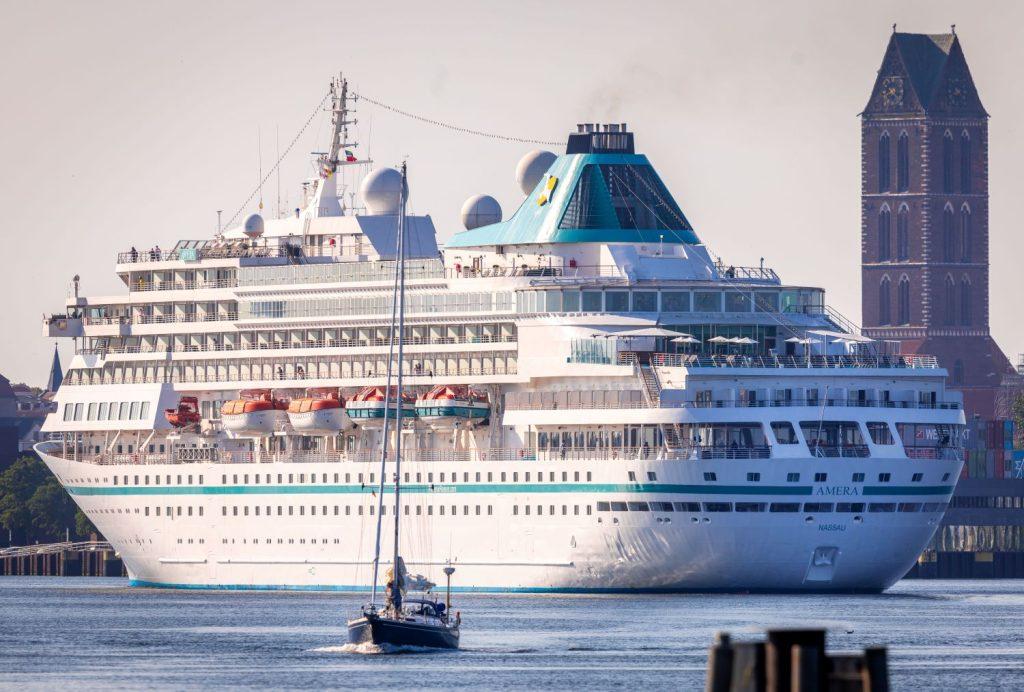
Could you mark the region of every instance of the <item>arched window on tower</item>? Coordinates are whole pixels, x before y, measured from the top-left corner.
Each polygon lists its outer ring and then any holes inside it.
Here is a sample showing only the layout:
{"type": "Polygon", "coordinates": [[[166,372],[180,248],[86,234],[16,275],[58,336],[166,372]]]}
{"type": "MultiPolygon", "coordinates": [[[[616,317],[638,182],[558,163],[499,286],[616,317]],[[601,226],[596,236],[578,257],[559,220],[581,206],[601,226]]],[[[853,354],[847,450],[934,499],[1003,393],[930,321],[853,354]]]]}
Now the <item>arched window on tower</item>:
{"type": "Polygon", "coordinates": [[[972,191],[971,160],[971,141],[968,133],[964,131],[961,136],[960,168],[961,186],[961,192],[969,195],[972,191]]]}
{"type": "Polygon", "coordinates": [[[897,191],[902,192],[908,191],[910,186],[910,181],[909,138],[906,132],[903,132],[899,135],[897,149],[897,191]]]}
{"type": "Polygon", "coordinates": [[[970,326],[972,321],[971,298],[971,285],[969,280],[966,276],[961,279],[960,314],[960,321],[962,326],[970,326]]]}
{"type": "Polygon", "coordinates": [[[909,209],[906,204],[899,208],[897,215],[897,237],[896,248],[898,261],[904,261],[909,259],[909,209]]]}
{"type": "Polygon", "coordinates": [[[964,382],[964,368],[962,360],[958,359],[954,362],[952,379],[954,385],[962,385],[964,382]]]}
{"type": "Polygon", "coordinates": [[[889,261],[891,258],[891,214],[888,206],[883,206],[878,217],[878,261],[889,261]]]}
{"type": "Polygon", "coordinates": [[[954,258],[955,245],[954,230],[954,215],[952,207],[948,203],[943,212],[942,223],[943,262],[952,262],[954,258]]]}
{"type": "Polygon", "coordinates": [[[971,212],[968,206],[964,205],[961,209],[960,229],[961,239],[961,258],[963,262],[971,262],[972,255],[973,235],[971,212]]]}
{"type": "Polygon", "coordinates": [[[956,284],[952,276],[947,276],[944,285],[944,325],[951,326],[956,324],[956,284]]]}
{"type": "Polygon", "coordinates": [[[910,282],[908,276],[903,276],[900,280],[898,288],[898,323],[902,325],[907,325],[911,323],[910,306],[910,282]]]}
{"type": "Polygon", "coordinates": [[[891,158],[890,151],[891,147],[890,138],[888,132],[883,132],[879,139],[878,146],[878,192],[886,192],[890,190],[891,178],[891,158]]]}
{"type": "Polygon", "coordinates": [[[943,137],[942,156],[943,154],[943,191],[948,194],[954,192],[954,168],[955,164],[954,151],[954,141],[952,133],[947,130],[943,137]]]}
{"type": "Polygon", "coordinates": [[[878,296],[879,304],[879,324],[883,325],[887,325],[891,324],[891,284],[890,280],[887,276],[882,278],[880,283],[878,296]]]}

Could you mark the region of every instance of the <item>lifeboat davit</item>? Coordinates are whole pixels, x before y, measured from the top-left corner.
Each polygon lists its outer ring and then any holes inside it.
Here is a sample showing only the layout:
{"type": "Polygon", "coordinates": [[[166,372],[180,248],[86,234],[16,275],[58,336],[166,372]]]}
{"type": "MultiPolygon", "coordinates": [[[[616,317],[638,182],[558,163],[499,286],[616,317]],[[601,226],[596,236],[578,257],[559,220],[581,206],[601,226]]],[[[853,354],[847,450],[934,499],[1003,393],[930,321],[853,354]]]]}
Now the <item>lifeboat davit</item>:
{"type": "Polygon", "coordinates": [[[318,435],[331,435],[354,426],[345,409],[345,401],[338,395],[338,389],[314,390],[307,391],[307,396],[290,400],[287,414],[293,430],[298,433],[318,435]]]}
{"type": "Polygon", "coordinates": [[[464,385],[437,385],[416,401],[415,406],[418,417],[435,428],[452,428],[462,425],[474,426],[486,423],[490,414],[490,406],[487,395],[464,385]]]}
{"type": "MultiPolygon", "coordinates": [[[[350,419],[357,425],[368,428],[382,428],[385,418],[385,408],[387,395],[386,388],[381,386],[370,386],[362,389],[346,403],[346,411],[350,419]]],[[[403,419],[411,419],[415,417],[415,399],[404,391],[401,402],[403,419]]],[[[388,417],[393,420],[396,414],[395,404],[394,400],[397,395],[397,387],[390,387],[391,398],[390,407],[387,413],[388,417]]]]}
{"type": "Polygon", "coordinates": [[[185,396],[180,399],[178,406],[174,408],[165,409],[165,416],[170,425],[176,428],[183,428],[194,425],[199,424],[201,420],[201,416],[199,410],[198,398],[194,396],[185,396]]]}
{"type": "Polygon", "coordinates": [[[221,409],[221,418],[224,430],[234,433],[268,435],[274,432],[287,418],[287,401],[273,398],[271,390],[247,390],[240,393],[240,398],[224,403],[221,409]]]}

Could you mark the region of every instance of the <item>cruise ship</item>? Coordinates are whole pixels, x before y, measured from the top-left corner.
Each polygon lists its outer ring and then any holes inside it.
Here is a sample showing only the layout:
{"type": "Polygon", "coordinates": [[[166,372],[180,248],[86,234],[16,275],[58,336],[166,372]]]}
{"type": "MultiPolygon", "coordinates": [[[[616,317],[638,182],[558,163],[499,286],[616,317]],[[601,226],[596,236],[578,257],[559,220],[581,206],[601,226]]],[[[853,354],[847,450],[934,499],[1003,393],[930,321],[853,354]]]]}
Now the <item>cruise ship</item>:
{"type": "MultiPolygon", "coordinates": [[[[910,570],[938,527],[962,467],[964,418],[958,394],[945,389],[946,372],[931,357],[901,355],[896,344],[869,340],[826,303],[823,289],[784,283],[771,268],[731,266],[711,253],[625,124],[580,124],[568,135],[564,152],[530,151],[515,170],[523,201],[507,220],[493,197],[475,196],[462,208],[462,228],[440,248],[431,216],[405,215],[405,328],[391,335],[401,177],[394,168],[366,166],[347,136],[352,100],[343,81],[336,80],[329,95],[332,141],[305,187],[304,206],[276,219],[254,214],[209,238],[117,254],[115,270],[125,289],[120,295],[79,296],[78,282],[62,313],[44,317],[44,335],[74,339],[75,353],[36,451],[77,504],[120,553],[133,585],[225,589],[369,590],[382,468],[380,450],[402,436],[401,486],[408,520],[401,548],[410,569],[438,583],[446,566],[458,567],[457,590],[492,592],[803,591],[878,592],[910,570]],[[388,365],[404,372],[403,427],[383,439],[388,365]],[[338,178],[362,170],[359,199],[345,197],[338,178]],[[404,343],[403,361],[388,363],[393,336],[404,343]]],[[[393,460],[383,470],[393,483],[393,460]]]]}

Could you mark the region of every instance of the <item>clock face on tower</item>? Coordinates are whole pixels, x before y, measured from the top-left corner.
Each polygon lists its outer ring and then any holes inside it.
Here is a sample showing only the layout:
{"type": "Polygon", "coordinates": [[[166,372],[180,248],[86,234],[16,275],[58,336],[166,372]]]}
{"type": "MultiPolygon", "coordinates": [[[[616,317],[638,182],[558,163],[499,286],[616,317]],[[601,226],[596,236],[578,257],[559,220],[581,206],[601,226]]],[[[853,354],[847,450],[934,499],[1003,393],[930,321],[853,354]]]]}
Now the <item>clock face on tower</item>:
{"type": "Polygon", "coordinates": [[[948,101],[951,106],[960,107],[966,105],[967,97],[967,87],[963,80],[955,78],[949,81],[947,92],[948,101]]]}
{"type": "Polygon", "coordinates": [[[902,104],[904,91],[902,78],[897,76],[890,76],[883,79],[881,86],[881,92],[883,104],[887,107],[894,107],[902,104]]]}

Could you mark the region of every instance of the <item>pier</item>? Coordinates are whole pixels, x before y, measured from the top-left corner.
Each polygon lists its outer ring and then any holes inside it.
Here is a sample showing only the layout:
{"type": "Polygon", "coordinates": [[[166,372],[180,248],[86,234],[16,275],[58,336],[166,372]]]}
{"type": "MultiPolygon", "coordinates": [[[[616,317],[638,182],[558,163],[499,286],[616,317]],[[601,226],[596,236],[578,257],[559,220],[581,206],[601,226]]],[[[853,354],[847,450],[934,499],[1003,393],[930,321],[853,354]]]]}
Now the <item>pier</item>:
{"type": "Polygon", "coordinates": [[[64,542],[11,547],[0,549],[0,573],[4,576],[80,576],[121,577],[126,576],[123,562],[111,545],[105,541],[92,540],[79,542],[64,542]]]}

